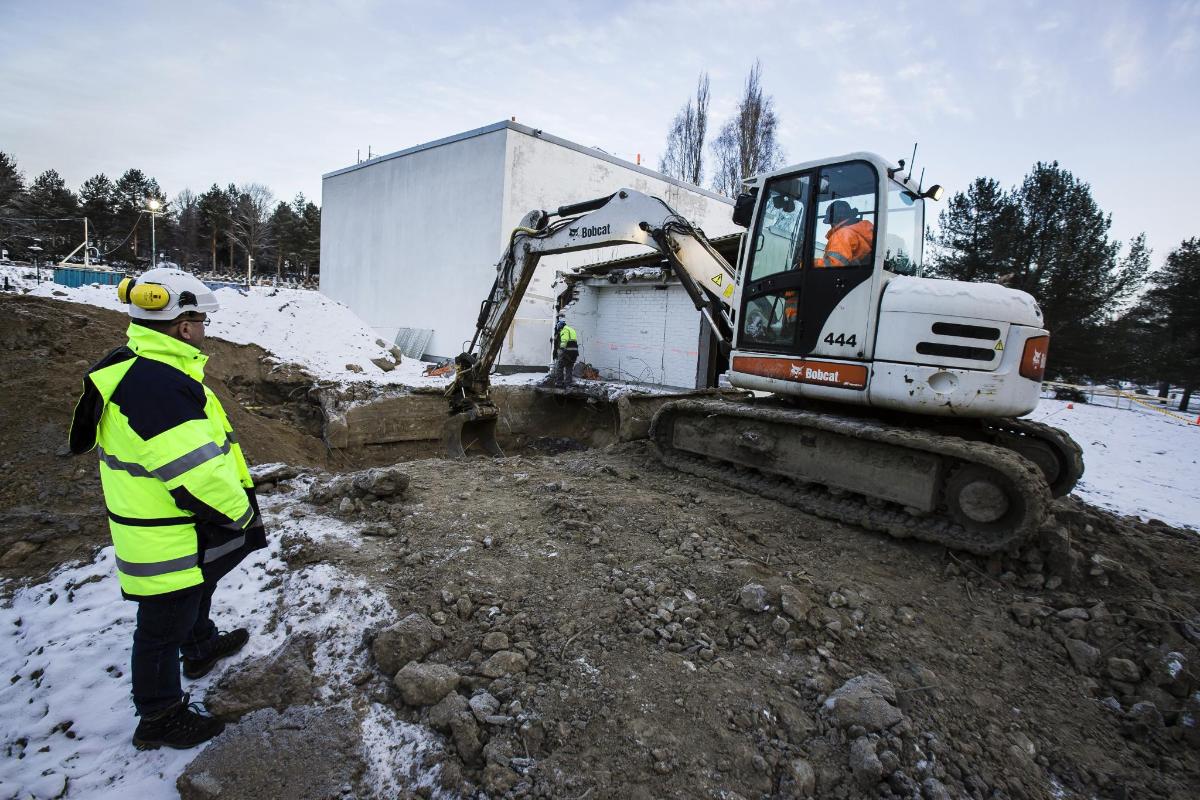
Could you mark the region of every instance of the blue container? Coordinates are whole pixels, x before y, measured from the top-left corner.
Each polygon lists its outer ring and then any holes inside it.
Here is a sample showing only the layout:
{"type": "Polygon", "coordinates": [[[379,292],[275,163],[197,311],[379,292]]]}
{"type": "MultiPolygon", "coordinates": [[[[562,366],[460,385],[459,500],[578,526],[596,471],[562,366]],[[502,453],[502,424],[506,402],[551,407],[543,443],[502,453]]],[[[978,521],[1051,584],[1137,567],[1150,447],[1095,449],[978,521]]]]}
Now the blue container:
{"type": "Polygon", "coordinates": [[[76,288],[86,285],[96,284],[107,285],[117,285],[125,276],[124,272],[102,269],[89,269],[70,267],[54,267],[54,282],[69,287],[76,288]]]}

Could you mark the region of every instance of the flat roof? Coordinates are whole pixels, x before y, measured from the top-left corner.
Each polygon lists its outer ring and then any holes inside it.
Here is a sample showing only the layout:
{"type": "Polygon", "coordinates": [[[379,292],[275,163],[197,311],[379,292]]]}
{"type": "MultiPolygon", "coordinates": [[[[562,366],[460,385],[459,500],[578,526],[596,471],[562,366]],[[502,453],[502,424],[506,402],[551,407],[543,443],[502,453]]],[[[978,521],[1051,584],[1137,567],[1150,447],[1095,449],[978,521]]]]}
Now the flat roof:
{"type": "Polygon", "coordinates": [[[369,159],[322,175],[323,180],[375,165],[382,162],[506,129],[549,142],[557,145],[671,184],[692,192],[732,205],[734,200],[690,183],[674,178],[640,165],[621,159],[596,148],[584,146],[531,127],[511,121],[506,120],[369,159]]]}

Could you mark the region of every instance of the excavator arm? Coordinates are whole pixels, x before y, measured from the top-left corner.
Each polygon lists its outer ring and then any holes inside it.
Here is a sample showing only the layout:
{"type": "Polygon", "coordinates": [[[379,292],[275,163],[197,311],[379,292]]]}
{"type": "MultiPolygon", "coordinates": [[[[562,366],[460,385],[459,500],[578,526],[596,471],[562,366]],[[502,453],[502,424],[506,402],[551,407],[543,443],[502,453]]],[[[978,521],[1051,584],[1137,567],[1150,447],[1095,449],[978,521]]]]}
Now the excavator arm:
{"type": "Polygon", "coordinates": [[[481,304],[476,330],[469,349],[455,358],[455,377],[447,391],[451,414],[442,435],[449,456],[460,457],[474,444],[496,457],[503,454],[494,436],[498,412],[490,398],[490,374],[541,256],[636,243],[661,251],[707,324],[727,348],[732,341],[736,271],[714,249],[702,232],[659,199],[631,189],[622,189],[612,195],[559,208],[554,212],[535,210],[526,215],[512,234],[497,266],[497,275],[487,298],[481,304]]]}

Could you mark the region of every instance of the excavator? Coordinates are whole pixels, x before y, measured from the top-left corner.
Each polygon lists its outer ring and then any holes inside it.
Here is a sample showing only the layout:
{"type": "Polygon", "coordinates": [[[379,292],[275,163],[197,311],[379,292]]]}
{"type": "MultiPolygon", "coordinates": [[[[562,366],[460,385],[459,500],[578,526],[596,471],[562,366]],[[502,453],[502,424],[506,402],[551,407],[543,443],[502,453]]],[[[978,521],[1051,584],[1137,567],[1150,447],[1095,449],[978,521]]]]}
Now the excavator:
{"type": "Polygon", "coordinates": [[[781,501],[810,513],[898,537],[918,539],[978,554],[1004,551],[1035,533],[1052,499],[1069,493],[1083,473],[1081,449],[1064,431],[1020,418],[1037,406],[1050,340],[1034,297],[1000,285],[921,277],[925,202],[941,198],[941,186],[924,189],[903,166],[868,152],[802,163],[749,179],[734,206],[733,222],[746,229],[735,266],[726,262],[700,230],[659,199],[628,188],[590,201],[529,212],[510,236],[469,348],[455,359],[455,378],[446,392],[452,408],[442,436],[449,456],[460,457],[473,445],[496,457],[503,454],[494,437],[498,411],[490,396],[489,374],[539,260],[542,256],[627,244],[643,245],[662,254],[729,358],[728,382],[747,393],[743,400],[686,398],[665,403],[653,417],[649,437],[659,460],[676,470],[781,501]]]}

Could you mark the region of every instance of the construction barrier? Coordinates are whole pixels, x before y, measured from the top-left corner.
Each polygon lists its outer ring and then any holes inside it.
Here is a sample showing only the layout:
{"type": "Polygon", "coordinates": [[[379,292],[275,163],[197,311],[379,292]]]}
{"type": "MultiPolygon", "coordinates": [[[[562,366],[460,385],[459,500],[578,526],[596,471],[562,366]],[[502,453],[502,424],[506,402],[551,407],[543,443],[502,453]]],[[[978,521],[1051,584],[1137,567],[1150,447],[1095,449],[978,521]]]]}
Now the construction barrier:
{"type": "MultiPolygon", "coordinates": [[[[1166,408],[1167,399],[1162,398],[1143,396],[1117,388],[1104,386],[1100,387],[1074,384],[1052,381],[1044,381],[1042,387],[1051,389],[1062,388],[1072,389],[1088,395],[1092,399],[1098,396],[1103,397],[1123,398],[1147,408],[1152,409],[1190,425],[1200,426],[1200,415],[1193,419],[1185,414],[1166,408]]],[[[1073,404],[1067,407],[1072,408],[1073,404]]]]}

